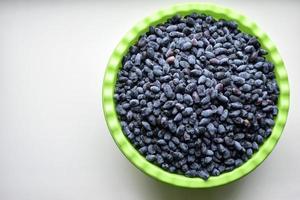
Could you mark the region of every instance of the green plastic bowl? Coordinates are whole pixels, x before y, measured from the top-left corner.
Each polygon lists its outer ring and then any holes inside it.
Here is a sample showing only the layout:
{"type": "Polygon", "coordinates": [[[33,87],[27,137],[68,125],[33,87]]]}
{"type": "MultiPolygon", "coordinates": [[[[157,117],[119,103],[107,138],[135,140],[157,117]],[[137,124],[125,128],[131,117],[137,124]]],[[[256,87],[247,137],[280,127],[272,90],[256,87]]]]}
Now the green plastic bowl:
{"type": "Polygon", "coordinates": [[[105,118],[111,134],[116,143],[125,156],[139,169],[150,176],[160,181],[177,186],[192,188],[205,188],[223,185],[236,180],[246,175],[253,170],[264,161],[274,148],[280,137],[287,119],[289,106],[289,86],[287,73],[282,60],[275,45],[269,38],[258,26],[243,15],[231,9],[212,4],[204,3],[189,3],[185,4],[177,4],[167,9],[163,9],[144,19],[135,25],[121,40],[115,49],[111,56],[107,66],[104,78],[102,92],[102,101],[105,118]],[[269,53],[267,59],[273,63],[275,67],[275,74],[280,90],[278,105],[279,111],[275,121],[275,125],[273,128],[272,133],[255,154],[245,163],[232,171],[214,177],[214,175],[205,181],[200,178],[191,178],[181,175],[170,173],[155,165],[147,161],[132,145],[123,133],[115,108],[115,104],[113,96],[118,72],[121,66],[123,56],[128,52],[129,47],[135,43],[141,35],[148,31],[149,26],[153,26],[166,21],[169,18],[177,14],[186,15],[194,12],[210,15],[217,19],[222,18],[228,20],[233,20],[237,22],[240,30],[250,34],[256,36],[261,44],[269,53]]]}

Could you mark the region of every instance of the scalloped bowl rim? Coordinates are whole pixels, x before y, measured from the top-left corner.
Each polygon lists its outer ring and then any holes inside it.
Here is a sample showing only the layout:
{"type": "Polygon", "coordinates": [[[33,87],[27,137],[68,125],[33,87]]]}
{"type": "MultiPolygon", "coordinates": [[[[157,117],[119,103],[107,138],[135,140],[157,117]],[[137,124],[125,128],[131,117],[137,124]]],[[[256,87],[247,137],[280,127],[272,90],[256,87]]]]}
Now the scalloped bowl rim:
{"type": "Polygon", "coordinates": [[[252,171],[265,160],[274,148],[280,137],[287,119],[289,107],[289,86],[287,73],[282,59],[276,47],[267,35],[255,23],[251,21],[245,16],[231,9],[214,4],[208,3],[185,3],[183,4],[176,4],[170,8],[159,10],[152,15],[145,18],[134,26],[121,40],[113,52],[110,58],[105,72],[102,89],[102,104],[107,125],[113,138],[117,145],[130,162],[131,162],[139,169],[150,176],[158,180],[172,185],[190,188],[205,188],[223,185],[239,179],[252,171]],[[280,91],[278,102],[278,107],[279,111],[271,134],[255,154],[245,163],[232,171],[224,173],[218,176],[213,176],[205,181],[200,178],[192,178],[181,175],[168,172],[157,166],[147,161],[131,144],[123,133],[115,108],[115,103],[113,98],[117,74],[121,66],[122,57],[128,52],[129,47],[135,43],[141,34],[145,33],[149,27],[165,21],[176,14],[186,15],[194,12],[207,14],[212,16],[217,19],[223,18],[223,19],[236,21],[242,31],[256,36],[261,44],[269,53],[267,59],[274,64],[275,75],[280,91]]]}

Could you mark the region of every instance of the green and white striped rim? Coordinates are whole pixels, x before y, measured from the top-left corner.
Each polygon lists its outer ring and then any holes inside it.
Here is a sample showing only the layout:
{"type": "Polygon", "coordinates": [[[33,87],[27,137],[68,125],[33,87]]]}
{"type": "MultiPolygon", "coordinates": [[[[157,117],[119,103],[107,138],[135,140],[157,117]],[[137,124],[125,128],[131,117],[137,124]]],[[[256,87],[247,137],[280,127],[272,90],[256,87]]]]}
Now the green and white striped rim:
{"type": "Polygon", "coordinates": [[[139,169],[150,176],[160,181],[178,186],[192,188],[206,188],[218,186],[226,184],[238,179],[246,175],[260,165],[263,161],[272,151],[280,137],[287,119],[289,106],[289,86],[287,73],[282,59],[276,47],[267,35],[255,23],[251,21],[245,16],[231,9],[208,3],[187,3],[183,4],[177,4],[169,8],[160,10],[156,12],[152,15],[147,17],[138,23],[123,37],[113,52],[107,66],[104,78],[102,92],[102,101],[104,113],[107,125],[113,138],[120,149],[127,158],[130,161],[139,169]],[[141,35],[148,31],[149,26],[154,26],[165,21],[176,14],[187,15],[194,12],[210,15],[217,19],[233,20],[237,22],[241,31],[248,33],[257,37],[263,48],[269,52],[267,59],[273,63],[275,67],[275,74],[280,90],[278,105],[279,111],[275,121],[275,125],[270,136],[260,148],[258,152],[253,155],[246,163],[230,172],[224,173],[215,177],[210,177],[206,182],[200,178],[191,178],[181,175],[170,173],[155,165],[147,161],[131,144],[123,133],[115,108],[115,104],[113,96],[118,72],[121,67],[122,60],[128,51],[129,47],[135,43],[141,35]]]}

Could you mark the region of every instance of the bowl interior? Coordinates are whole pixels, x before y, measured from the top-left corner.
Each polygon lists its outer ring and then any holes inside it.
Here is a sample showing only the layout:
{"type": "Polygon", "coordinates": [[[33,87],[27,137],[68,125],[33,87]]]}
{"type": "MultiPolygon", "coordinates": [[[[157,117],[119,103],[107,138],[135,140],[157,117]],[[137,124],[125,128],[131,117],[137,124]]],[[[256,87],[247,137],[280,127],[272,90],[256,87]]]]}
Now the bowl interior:
{"type": "Polygon", "coordinates": [[[243,15],[230,9],[213,4],[203,3],[190,3],[186,4],[178,4],[170,8],[161,10],[146,18],[135,25],[121,40],[112,54],[106,69],[103,83],[102,96],[102,103],[106,121],[112,136],[118,146],[125,156],[138,168],[145,173],[160,181],[178,186],[194,188],[204,188],[217,186],[229,183],[244,176],[256,168],[270,153],[275,146],[282,132],[287,119],[289,104],[289,89],[287,73],[285,69],[284,64],[275,46],[268,37],[258,26],[243,15]],[[269,52],[267,59],[274,64],[275,75],[280,91],[278,102],[278,107],[279,111],[271,134],[260,147],[259,151],[254,154],[251,158],[241,166],[230,172],[224,173],[215,177],[210,177],[206,182],[200,178],[191,178],[176,174],[170,173],[147,161],[131,144],[123,133],[115,108],[114,98],[113,98],[117,74],[121,66],[122,58],[127,52],[130,46],[134,44],[138,40],[139,36],[148,31],[149,26],[153,26],[166,21],[169,18],[177,14],[185,16],[194,12],[210,15],[217,19],[233,20],[237,22],[241,31],[248,33],[257,37],[263,48],[269,52]]]}

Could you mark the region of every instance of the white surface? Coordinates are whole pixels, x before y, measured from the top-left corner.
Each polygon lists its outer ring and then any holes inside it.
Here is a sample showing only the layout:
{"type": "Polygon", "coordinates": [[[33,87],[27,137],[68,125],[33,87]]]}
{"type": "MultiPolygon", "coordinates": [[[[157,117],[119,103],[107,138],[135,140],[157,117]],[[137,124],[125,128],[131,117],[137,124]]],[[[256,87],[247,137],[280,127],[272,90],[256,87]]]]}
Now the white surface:
{"type": "Polygon", "coordinates": [[[224,1],[223,4],[241,11],[259,24],[270,36],[277,45],[284,60],[288,71],[291,88],[291,104],[288,122],[281,139],[274,151],[259,168],[242,180],[220,188],[205,190],[196,190],[182,189],[159,183],[140,172],[126,160],[114,143],[105,124],[101,106],[101,86],[106,64],[113,49],[124,34],[135,22],[152,13],[159,8],[171,5],[174,1],[110,1],[106,2],[96,1],[59,1],[0,2],[0,112],[0,200],[20,200],[87,199],[91,200],[108,199],[137,200],[170,199],[174,200],[185,199],[241,199],[245,200],[262,199],[266,200],[297,199],[300,195],[299,155],[300,151],[299,120],[300,116],[299,99],[300,83],[299,78],[300,72],[299,67],[300,1],[247,1],[224,1]]]}

